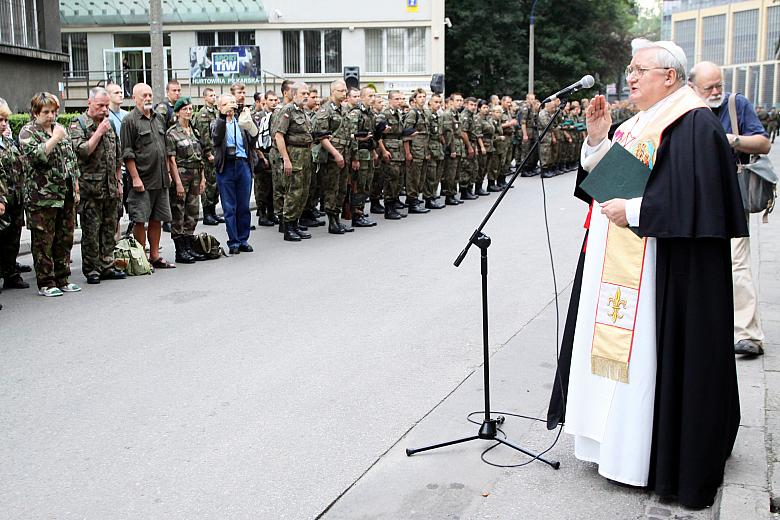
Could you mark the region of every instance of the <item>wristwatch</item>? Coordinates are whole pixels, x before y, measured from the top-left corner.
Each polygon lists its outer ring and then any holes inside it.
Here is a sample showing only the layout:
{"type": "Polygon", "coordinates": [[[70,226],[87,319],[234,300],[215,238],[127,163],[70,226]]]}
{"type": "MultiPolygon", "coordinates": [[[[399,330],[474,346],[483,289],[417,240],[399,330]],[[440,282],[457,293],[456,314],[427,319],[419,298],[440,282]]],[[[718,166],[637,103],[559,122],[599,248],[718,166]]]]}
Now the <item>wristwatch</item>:
{"type": "Polygon", "coordinates": [[[731,147],[734,148],[736,148],[740,143],[740,138],[739,136],[735,136],[735,137],[731,143],[731,147]]]}

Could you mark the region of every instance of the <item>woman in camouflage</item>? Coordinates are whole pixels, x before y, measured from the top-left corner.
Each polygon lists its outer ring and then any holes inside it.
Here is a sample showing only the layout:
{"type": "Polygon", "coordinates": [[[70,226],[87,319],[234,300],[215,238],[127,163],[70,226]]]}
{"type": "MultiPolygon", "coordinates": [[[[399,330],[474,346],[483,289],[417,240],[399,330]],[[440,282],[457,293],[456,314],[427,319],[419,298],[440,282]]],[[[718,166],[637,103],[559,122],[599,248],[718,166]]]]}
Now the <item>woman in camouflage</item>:
{"type": "Polygon", "coordinates": [[[173,107],[177,122],[166,133],[166,146],[171,177],[173,181],[170,187],[170,197],[172,217],[172,236],[176,250],[176,262],[188,264],[200,260],[204,260],[204,256],[193,250],[194,232],[199,214],[199,196],[205,192],[205,182],[203,156],[199,133],[191,124],[193,109],[191,98],[185,97],[178,100],[173,107]]]}
{"type": "Polygon", "coordinates": [[[65,128],[55,122],[60,105],[57,97],[47,92],[40,92],[31,99],[31,122],[23,127],[19,135],[20,148],[27,161],[24,189],[27,226],[31,232],[31,246],[39,294],[48,297],[60,296],[65,292],[77,292],[82,290],[77,284],[69,283],[70,269],[70,253],[72,248],[75,219],[75,208],[79,201],[77,158],[65,128]]]}

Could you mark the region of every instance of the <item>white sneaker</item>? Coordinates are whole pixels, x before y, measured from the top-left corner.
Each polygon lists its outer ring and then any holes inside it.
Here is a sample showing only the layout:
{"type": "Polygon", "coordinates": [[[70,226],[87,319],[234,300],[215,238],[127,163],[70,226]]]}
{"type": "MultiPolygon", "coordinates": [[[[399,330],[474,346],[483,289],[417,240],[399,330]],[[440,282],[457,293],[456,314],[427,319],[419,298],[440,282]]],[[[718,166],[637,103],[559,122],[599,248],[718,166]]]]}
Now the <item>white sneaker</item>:
{"type": "Polygon", "coordinates": [[[79,292],[82,290],[80,286],[76,284],[72,283],[67,283],[69,284],[59,287],[59,290],[64,293],[65,292],[79,292]]]}
{"type": "Polygon", "coordinates": [[[55,297],[62,296],[63,292],[59,288],[53,287],[49,287],[45,288],[41,288],[38,290],[38,294],[45,297],[55,297]]]}

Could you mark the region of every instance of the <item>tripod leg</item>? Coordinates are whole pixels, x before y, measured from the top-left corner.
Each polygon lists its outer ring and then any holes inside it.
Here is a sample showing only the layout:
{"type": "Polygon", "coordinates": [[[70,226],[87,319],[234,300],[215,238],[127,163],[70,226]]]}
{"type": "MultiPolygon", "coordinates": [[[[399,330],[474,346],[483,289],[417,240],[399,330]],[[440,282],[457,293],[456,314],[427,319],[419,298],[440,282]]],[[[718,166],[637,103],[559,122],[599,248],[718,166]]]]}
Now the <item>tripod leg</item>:
{"type": "Polygon", "coordinates": [[[560,461],[550,461],[534,453],[513,444],[507,440],[496,437],[494,440],[510,447],[527,455],[545,463],[549,465],[553,468],[557,470],[560,466],[560,461]]]}
{"type": "Polygon", "coordinates": [[[424,451],[431,450],[452,445],[470,441],[475,440],[481,438],[477,435],[472,436],[456,440],[446,442],[421,448],[415,449],[411,449],[407,448],[406,451],[407,456],[410,456],[416,453],[424,451]]]}

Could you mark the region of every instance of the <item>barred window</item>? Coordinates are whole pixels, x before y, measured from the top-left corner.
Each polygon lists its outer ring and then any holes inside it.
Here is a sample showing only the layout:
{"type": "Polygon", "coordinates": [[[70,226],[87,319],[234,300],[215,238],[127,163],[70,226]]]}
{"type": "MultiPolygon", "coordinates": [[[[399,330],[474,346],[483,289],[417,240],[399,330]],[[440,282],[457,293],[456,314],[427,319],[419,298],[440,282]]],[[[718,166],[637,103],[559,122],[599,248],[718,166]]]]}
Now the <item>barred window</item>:
{"type": "Polygon", "coordinates": [[[64,65],[65,73],[70,77],[86,77],[88,70],[87,33],[62,33],[62,52],[69,55],[69,62],[64,65]]]}
{"type": "Polygon", "coordinates": [[[735,70],[735,78],[734,83],[733,92],[747,94],[745,93],[746,81],[746,77],[747,67],[737,67],[735,70]]]}
{"type": "Polygon", "coordinates": [[[231,46],[236,45],[236,35],[235,31],[217,31],[217,44],[220,46],[231,46]]]}
{"type": "Polygon", "coordinates": [[[736,64],[755,61],[757,55],[758,9],[742,11],[733,14],[733,22],[734,26],[732,40],[732,63],[736,64]]]}
{"type": "Polygon", "coordinates": [[[780,59],[780,6],[772,6],[767,8],[767,36],[765,56],[765,60],[776,60],[780,59]]]}
{"type": "Polygon", "coordinates": [[[197,34],[197,42],[198,46],[214,46],[216,39],[214,31],[198,31],[197,34]]]}
{"type": "Polygon", "coordinates": [[[365,47],[367,72],[376,73],[422,73],[426,72],[427,51],[426,28],[422,27],[414,28],[365,29],[365,47]]]}
{"type": "MultiPolygon", "coordinates": [[[[701,59],[707,61],[711,61],[719,65],[724,64],[725,52],[725,42],[726,36],[725,32],[726,26],[726,14],[720,14],[722,15],[709,16],[702,18],[702,26],[701,59]]],[[[689,57],[690,62],[694,57],[689,57]]]]}
{"type": "Polygon", "coordinates": [[[744,94],[752,103],[758,103],[760,91],[759,78],[760,66],[749,66],[747,69],[747,77],[749,81],[746,85],[744,94]]]}
{"type": "Polygon", "coordinates": [[[293,31],[282,31],[283,41],[283,68],[285,74],[325,74],[342,73],[342,59],[341,30],[295,30],[293,31]]]}
{"type": "Polygon", "coordinates": [[[255,46],[255,31],[249,31],[237,31],[238,45],[247,46],[255,46]]]}
{"type": "Polygon", "coordinates": [[[10,45],[33,48],[38,48],[37,4],[35,0],[0,0],[0,42],[10,45]]]}
{"type": "Polygon", "coordinates": [[[196,33],[197,39],[198,46],[232,46],[236,45],[249,46],[255,46],[255,31],[249,30],[247,31],[200,31],[196,33]]]}
{"type": "Polygon", "coordinates": [[[763,83],[762,84],[761,92],[758,103],[765,105],[773,104],[773,87],[775,71],[775,64],[766,64],[762,66],[763,83]]]}
{"type": "Polygon", "coordinates": [[[676,21],[674,27],[674,40],[682,49],[688,59],[689,63],[693,63],[695,58],[695,43],[696,23],[695,19],[676,21]]]}

